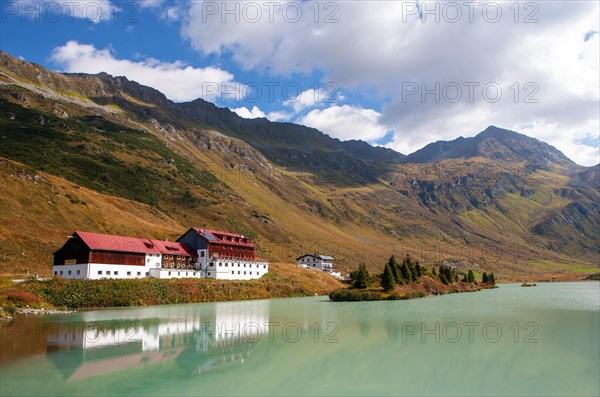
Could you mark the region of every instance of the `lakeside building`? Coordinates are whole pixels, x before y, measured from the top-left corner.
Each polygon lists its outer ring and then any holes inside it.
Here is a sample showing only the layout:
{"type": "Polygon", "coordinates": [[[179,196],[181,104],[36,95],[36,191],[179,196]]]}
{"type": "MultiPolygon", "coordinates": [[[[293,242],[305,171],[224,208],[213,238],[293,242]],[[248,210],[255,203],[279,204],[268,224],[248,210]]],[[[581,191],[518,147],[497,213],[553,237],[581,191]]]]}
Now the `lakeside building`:
{"type": "Polygon", "coordinates": [[[218,279],[241,280],[258,278],[268,272],[268,262],[255,256],[255,245],[247,238],[242,235],[207,229],[191,228],[176,241],[191,247],[197,254],[197,267],[204,271],[205,277],[218,279]]]}
{"type": "Polygon", "coordinates": [[[247,238],[241,235],[207,229],[191,228],[175,242],[112,235],[78,231],[74,232],[63,246],[54,253],[53,275],[67,279],[92,279],[115,278],[123,279],[142,278],[208,278],[237,280],[254,279],[260,277],[268,272],[268,262],[256,257],[254,244],[247,238]]]}
{"type": "Polygon", "coordinates": [[[331,275],[341,280],[345,279],[340,272],[335,272],[334,269],[333,263],[335,259],[332,256],[310,253],[301,256],[297,258],[297,262],[298,266],[310,269],[320,270],[328,272],[331,275]]]}
{"type": "Polygon", "coordinates": [[[304,255],[297,258],[297,265],[303,267],[313,269],[321,270],[331,272],[333,271],[333,266],[334,258],[331,256],[315,254],[310,253],[304,255]]]}

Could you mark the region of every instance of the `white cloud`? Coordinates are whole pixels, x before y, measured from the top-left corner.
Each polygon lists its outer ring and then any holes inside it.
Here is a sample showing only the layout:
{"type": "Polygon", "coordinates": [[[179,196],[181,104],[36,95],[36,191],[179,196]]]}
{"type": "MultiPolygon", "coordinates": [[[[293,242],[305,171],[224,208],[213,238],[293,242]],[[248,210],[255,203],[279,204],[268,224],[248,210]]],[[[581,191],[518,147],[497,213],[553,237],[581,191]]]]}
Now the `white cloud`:
{"type": "MultiPolygon", "coordinates": [[[[67,0],[63,1],[57,0],[18,0],[14,3],[16,6],[16,10],[22,14],[24,18],[31,18],[35,15],[36,21],[42,21],[52,23],[56,23],[61,20],[84,19],[94,23],[105,22],[110,20],[120,8],[109,0],[83,0],[71,1],[67,0]]],[[[8,4],[3,11],[13,11],[8,4]]]]}
{"type": "Polygon", "coordinates": [[[259,118],[263,118],[266,117],[265,113],[260,109],[256,106],[254,106],[250,111],[247,107],[242,107],[236,108],[231,110],[241,117],[249,119],[259,118]]]}
{"type": "Polygon", "coordinates": [[[284,105],[292,107],[297,114],[308,108],[311,108],[322,105],[331,105],[337,103],[342,99],[335,84],[329,84],[326,88],[314,89],[308,89],[297,96],[289,99],[284,102],[284,105]]]}
{"type": "MultiPolygon", "coordinates": [[[[181,33],[195,49],[205,54],[215,54],[234,61],[247,70],[261,70],[270,75],[289,75],[293,73],[321,73],[325,81],[332,81],[347,91],[368,89],[386,102],[379,123],[396,130],[392,145],[405,154],[434,140],[474,134],[491,124],[507,128],[530,125],[556,127],[527,129],[521,131],[554,144],[580,164],[591,165],[592,157],[578,143],[585,134],[600,131],[598,104],[600,97],[599,35],[585,35],[599,29],[599,3],[586,1],[556,2],[494,2],[492,8],[483,2],[475,3],[428,1],[419,2],[425,18],[420,19],[414,2],[364,1],[325,3],[282,1],[270,12],[265,2],[237,2],[237,15],[223,12],[224,2],[191,2],[181,33]],[[422,100],[419,94],[403,100],[403,83],[426,83],[430,88],[436,84],[479,82],[481,88],[487,83],[497,83],[502,89],[502,100],[496,103],[487,102],[480,92],[470,101],[465,91],[459,101],[437,100],[431,95],[422,100]],[[523,87],[528,83],[536,83],[538,103],[524,103],[525,96],[532,93],[523,87]],[[301,19],[292,22],[297,5],[301,5],[301,19]],[[503,12],[499,21],[492,23],[497,6],[503,12]],[[456,4],[461,9],[458,21],[450,21],[456,15],[456,4]],[[519,83],[519,99],[514,99],[515,83],[519,83]],[[256,21],[256,5],[260,4],[261,17],[256,21]],[[327,16],[338,20],[333,23],[324,23],[327,16]]],[[[312,103],[299,102],[293,107],[296,112],[307,109],[312,103]]],[[[332,114],[321,111],[312,114],[322,118],[332,114]]],[[[346,137],[362,138],[345,133],[335,132],[346,137]]]]}
{"type": "Polygon", "coordinates": [[[172,63],[159,61],[153,58],[147,58],[137,61],[116,58],[109,49],[96,49],[93,45],[81,44],[75,41],[69,41],[65,45],[55,48],[50,59],[60,66],[65,72],[95,73],[104,72],[117,76],[125,76],[130,79],[157,89],[163,93],[170,99],[177,102],[188,101],[200,98],[212,101],[227,99],[224,95],[235,96],[239,99],[245,90],[243,85],[235,82],[232,74],[224,70],[212,67],[202,68],[195,68],[178,61],[172,63]],[[235,91],[235,95],[230,94],[235,91]]]}
{"type": "Polygon", "coordinates": [[[321,130],[331,136],[342,140],[359,139],[367,141],[375,141],[385,136],[388,131],[381,123],[381,114],[371,109],[367,109],[355,106],[346,105],[340,106],[336,105],[322,110],[316,109],[311,111],[299,120],[301,124],[321,130]]]}

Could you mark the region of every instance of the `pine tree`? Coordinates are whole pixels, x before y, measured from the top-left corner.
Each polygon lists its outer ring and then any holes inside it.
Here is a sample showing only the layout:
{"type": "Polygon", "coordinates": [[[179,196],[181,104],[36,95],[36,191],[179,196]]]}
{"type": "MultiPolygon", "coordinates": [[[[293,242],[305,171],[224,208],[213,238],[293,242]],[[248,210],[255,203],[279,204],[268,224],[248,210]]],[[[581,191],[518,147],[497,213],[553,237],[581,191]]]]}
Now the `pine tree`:
{"type": "Polygon", "coordinates": [[[487,283],[489,282],[489,278],[487,273],[485,271],[482,276],[482,281],[483,283],[487,283]]]}
{"type": "Polygon", "coordinates": [[[418,276],[416,268],[415,263],[412,259],[409,254],[407,254],[404,260],[404,261],[407,265],[410,272],[410,280],[408,281],[417,281],[418,276]]]}
{"type": "Polygon", "coordinates": [[[438,274],[435,266],[433,266],[432,271],[432,273],[434,276],[438,274]]]}
{"type": "Polygon", "coordinates": [[[370,276],[367,268],[365,264],[361,263],[358,269],[350,273],[351,285],[355,288],[363,289],[368,287],[369,283],[370,276]]]}
{"type": "Polygon", "coordinates": [[[489,277],[489,281],[492,285],[496,285],[494,284],[496,283],[494,273],[492,272],[489,277]]]}
{"type": "Polygon", "coordinates": [[[381,285],[385,291],[390,291],[394,289],[395,287],[395,281],[393,273],[389,263],[385,266],[381,281],[381,285]]]}
{"type": "Polygon", "coordinates": [[[467,282],[472,283],[476,282],[475,281],[475,277],[474,274],[472,270],[469,270],[468,273],[467,278],[467,282]]]}
{"type": "Polygon", "coordinates": [[[410,282],[412,278],[412,276],[409,268],[405,262],[404,261],[400,267],[401,276],[405,282],[410,282]]]}
{"type": "Polygon", "coordinates": [[[423,268],[418,261],[417,263],[416,261],[415,268],[417,274],[417,278],[419,278],[423,276],[423,272],[424,272],[423,268]]]}
{"type": "Polygon", "coordinates": [[[469,282],[468,280],[468,276],[469,275],[465,274],[464,273],[463,278],[461,281],[467,283],[465,282],[469,282]]]}
{"type": "Polygon", "coordinates": [[[397,283],[401,283],[401,275],[397,260],[395,258],[393,254],[389,259],[388,264],[389,265],[391,270],[394,277],[394,281],[397,283]]]}

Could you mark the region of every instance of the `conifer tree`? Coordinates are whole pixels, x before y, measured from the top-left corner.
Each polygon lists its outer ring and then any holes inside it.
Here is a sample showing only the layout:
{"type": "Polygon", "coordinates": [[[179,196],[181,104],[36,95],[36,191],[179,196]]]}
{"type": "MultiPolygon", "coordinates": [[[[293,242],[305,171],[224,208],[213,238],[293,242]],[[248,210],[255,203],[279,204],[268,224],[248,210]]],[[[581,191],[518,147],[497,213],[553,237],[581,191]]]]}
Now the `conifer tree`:
{"type": "Polygon", "coordinates": [[[388,264],[389,265],[391,270],[394,277],[394,281],[397,283],[401,283],[401,275],[398,263],[393,254],[389,259],[388,264]]]}
{"type": "Polygon", "coordinates": [[[476,282],[475,281],[475,277],[474,274],[472,270],[469,270],[468,273],[467,278],[467,282],[472,283],[476,282]]]}
{"type": "Polygon", "coordinates": [[[416,262],[415,267],[415,269],[417,274],[417,278],[419,278],[423,276],[424,270],[422,266],[421,266],[419,262],[416,262]]]}
{"type": "Polygon", "coordinates": [[[395,281],[393,273],[389,264],[388,262],[385,267],[383,272],[381,281],[381,285],[385,291],[390,291],[394,289],[395,287],[395,281]]]}
{"type": "Polygon", "coordinates": [[[350,273],[351,285],[355,288],[363,289],[368,287],[370,279],[370,276],[367,268],[365,264],[361,263],[358,269],[350,273]]]}
{"type": "Polygon", "coordinates": [[[492,272],[489,277],[489,282],[493,285],[495,285],[496,281],[495,280],[495,276],[493,272],[492,272]]]}
{"type": "Polygon", "coordinates": [[[482,276],[482,282],[484,283],[488,283],[489,281],[489,277],[487,273],[485,271],[482,276]]]}
{"type": "Polygon", "coordinates": [[[410,282],[412,278],[412,275],[409,268],[406,263],[406,262],[403,261],[402,265],[400,267],[401,276],[405,282],[410,282]]]}

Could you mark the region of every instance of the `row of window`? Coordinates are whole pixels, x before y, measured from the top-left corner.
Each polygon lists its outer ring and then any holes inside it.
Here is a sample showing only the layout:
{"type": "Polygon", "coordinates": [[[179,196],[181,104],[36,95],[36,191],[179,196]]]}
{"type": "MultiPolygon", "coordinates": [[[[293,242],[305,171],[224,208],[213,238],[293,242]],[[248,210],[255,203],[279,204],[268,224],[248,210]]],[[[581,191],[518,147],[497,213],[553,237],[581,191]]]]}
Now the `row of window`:
{"type": "MultiPolygon", "coordinates": [[[[61,275],[61,276],[63,275],[63,271],[54,271],[54,275],[56,276],[61,275]]],[[[68,270],[67,273],[67,275],[72,275],[72,271],[70,270],[68,270]]],[[[76,275],[80,275],[81,274],[80,270],[76,270],[76,275]]]]}
{"type": "MultiPolygon", "coordinates": [[[[251,271],[247,273],[247,271],[244,271],[243,274],[245,275],[253,275],[253,272],[251,271]]],[[[208,272],[207,273],[207,277],[211,277],[212,273],[210,271],[208,272]]],[[[260,272],[257,271],[256,274],[258,276],[260,276],[260,272]]],[[[237,274],[240,275],[241,275],[241,271],[238,271],[237,274]]],[[[234,270],[231,274],[236,274],[234,270]]]]}
{"type": "MultiPolygon", "coordinates": [[[[228,267],[231,265],[231,267],[237,266],[238,267],[242,267],[239,263],[219,263],[218,266],[219,267],[228,267]]],[[[209,265],[210,267],[214,267],[214,262],[210,262],[209,265]]],[[[256,269],[260,268],[260,264],[256,264],[256,269]]],[[[267,265],[262,265],[265,270],[267,267],[267,265]]],[[[252,268],[252,264],[249,264],[248,267],[251,268],[252,268]]],[[[246,267],[247,264],[245,263],[244,262],[243,267],[245,267],[246,267]]]]}
{"type": "MultiPolygon", "coordinates": [[[[112,270],[112,275],[118,276],[119,275],[119,271],[115,271],[117,270],[113,271],[112,270]]],[[[109,270],[108,270],[104,273],[107,275],[111,275],[111,271],[109,270]]],[[[102,270],[98,270],[98,275],[103,275],[103,271],[102,270]]],[[[127,271],[127,276],[131,276],[132,274],[132,272],[131,271],[127,271]]],[[[143,275],[142,274],[142,272],[138,271],[136,275],[139,276],[143,275]]],[[[146,272],[146,276],[148,276],[150,272],[146,272]]]]}

